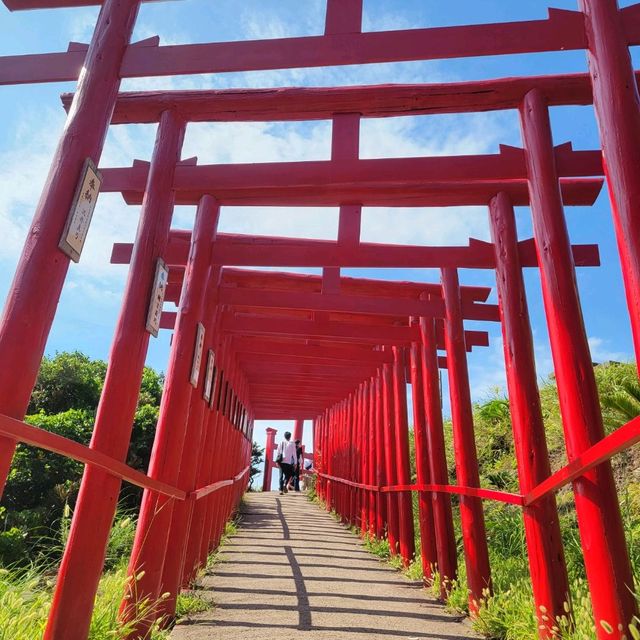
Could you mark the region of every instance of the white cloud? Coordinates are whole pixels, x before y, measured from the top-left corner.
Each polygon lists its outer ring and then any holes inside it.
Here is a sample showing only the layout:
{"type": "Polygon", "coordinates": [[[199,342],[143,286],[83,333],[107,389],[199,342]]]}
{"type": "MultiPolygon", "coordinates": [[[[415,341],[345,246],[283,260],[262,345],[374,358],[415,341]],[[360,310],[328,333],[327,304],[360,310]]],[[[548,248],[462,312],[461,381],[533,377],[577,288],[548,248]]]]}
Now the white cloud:
{"type": "Polygon", "coordinates": [[[69,31],[69,37],[71,41],[86,43],[90,42],[96,23],[99,11],[99,8],[83,8],[83,9],[75,11],[70,14],[69,31]]]}
{"type": "Polygon", "coordinates": [[[610,361],[624,362],[632,360],[632,356],[628,353],[612,350],[610,347],[611,341],[606,339],[600,338],[592,335],[588,340],[592,361],[600,363],[610,361]]]}

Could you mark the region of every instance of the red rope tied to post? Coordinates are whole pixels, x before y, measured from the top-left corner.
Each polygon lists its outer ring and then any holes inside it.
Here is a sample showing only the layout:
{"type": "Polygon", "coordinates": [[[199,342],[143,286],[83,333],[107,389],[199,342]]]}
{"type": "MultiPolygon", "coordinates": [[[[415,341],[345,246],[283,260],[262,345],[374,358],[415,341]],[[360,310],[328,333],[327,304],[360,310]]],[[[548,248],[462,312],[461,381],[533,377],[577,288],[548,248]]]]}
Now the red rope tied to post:
{"type": "Polygon", "coordinates": [[[464,487],[453,485],[432,484],[422,485],[417,484],[385,486],[367,485],[322,473],[316,473],[319,477],[363,490],[385,493],[409,491],[440,492],[475,497],[508,503],[523,507],[532,505],[546,495],[557,491],[596,466],[640,442],[640,417],[636,417],[610,434],[588,449],[580,456],[550,476],[525,495],[475,487],[464,487]]]}
{"type": "Polygon", "coordinates": [[[169,496],[181,501],[191,498],[198,500],[224,487],[236,484],[250,471],[250,465],[231,479],[223,480],[201,488],[187,494],[185,491],[152,478],[145,474],[130,467],[126,464],[89,447],[75,441],[34,426],[8,416],[0,414],[0,434],[11,438],[18,442],[50,451],[64,456],[85,464],[96,466],[121,479],[137,486],[169,496]]]}

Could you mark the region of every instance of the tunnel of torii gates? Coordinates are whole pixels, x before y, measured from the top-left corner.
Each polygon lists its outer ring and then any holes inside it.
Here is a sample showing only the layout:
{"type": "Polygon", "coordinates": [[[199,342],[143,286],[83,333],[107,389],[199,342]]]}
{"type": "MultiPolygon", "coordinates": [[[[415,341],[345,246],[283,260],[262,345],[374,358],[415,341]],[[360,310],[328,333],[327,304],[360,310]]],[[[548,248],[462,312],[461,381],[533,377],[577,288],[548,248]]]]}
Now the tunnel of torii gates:
{"type": "MultiPolygon", "coordinates": [[[[388,541],[406,565],[415,553],[411,493],[418,492],[421,558],[427,580],[438,569],[444,597],[457,567],[451,496],[458,495],[471,612],[492,588],[482,501],[499,500],[522,508],[540,637],[552,637],[554,618],[571,606],[554,493],[572,484],[598,638],[623,638],[636,612],[632,576],[609,458],[640,440],[640,421],[633,420],[605,438],[574,269],[599,265],[596,245],[571,246],[563,207],[593,204],[607,178],[636,354],[640,354],[640,101],[628,46],[640,44],[640,3],[619,10],[615,0],[578,0],[576,11],[550,9],[546,20],[362,33],[362,0],[328,0],[324,35],[270,40],[162,46],[157,38],[130,43],[141,0],[104,0],[90,45],[71,43],[66,52],[0,57],[0,85],[78,80],[76,92],[62,97],[69,114],[9,292],[0,327],[0,478],[6,479],[17,442],[44,448],[86,464],[44,637],[63,640],[86,639],[121,481],[145,488],[121,615],[130,620],[141,600],[160,598],[159,611],[172,619],[177,595],[220,541],[223,526],[247,486],[254,419],[313,420],[313,454],[319,496],[346,521],[388,541]],[[142,205],[135,242],[115,245],[111,261],[130,265],[90,447],[86,447],[22,422],[71,259],[78,262],[98,192],[120,192],[128,203],[142,205]],[[585,49],[589,73],[444,84],[120,93],[121,78],[231,72],[532,53],[585,49]],[[503,147],[494,155],[361,160],[358,151],[360,118],[506,110],[519,110],[523,148],[503,147]],[[334,122],[330,161],[203,166],[180,155],[185,129],[191,121],[308,121],[321,119],[334,122]],[[489,344],[486,332],[464,330],[464,321],[501,322],[520,494],[480,488],[466,352],[489,344]],[[396,246],[360,242],[361,207],[440,207],[486,205],[492,241],[452,247],[396,246]],[[539,269],[566,440],[567,466],[551,474],[536,381],[532,336],[522,275],[524,267],[539,269]],[[336,241],[217,234],[220,206],[339,206],[339,231],[336,241]],[[125,462],[148,342],[161,329],[174,331],[152,457],[147,475],[129,468],[125,462]],[[135,161],[132,167],[97,169],[109,125],[157,122],[157,138],[151,161],[135,161]],[[594,104],[602,150],[574,151],[570,144],[553,146],[549,107],[594,104]],[[342,277],[341,268],[440,268],[440,282],[396,282],[342,277]],[[457,485],[448,483],[438,369],[445,369],[449,380],[457,485]],[[494,270],[499,305],[486,304],[491,289],[459,285],[458,269],[494,270]],[[411,383],[417,481],[410,482],[406,383],[411,383]],[[173,204],[198,205],[193,230],[171,229],[173,204]],[[517,239],[513,206],[530,206],[534,239],[517,239]],[[321,277],[263,270],[267,267],[323,268],[321,277]],[[177,314],[163,310],[164,301],[177,304],[177,314]]],[[[98,0],[3,0],[10,10],[86,6],[98,0]]],[[[142,619],[132,637],[144,637],[151,621],[142,619]]]]}

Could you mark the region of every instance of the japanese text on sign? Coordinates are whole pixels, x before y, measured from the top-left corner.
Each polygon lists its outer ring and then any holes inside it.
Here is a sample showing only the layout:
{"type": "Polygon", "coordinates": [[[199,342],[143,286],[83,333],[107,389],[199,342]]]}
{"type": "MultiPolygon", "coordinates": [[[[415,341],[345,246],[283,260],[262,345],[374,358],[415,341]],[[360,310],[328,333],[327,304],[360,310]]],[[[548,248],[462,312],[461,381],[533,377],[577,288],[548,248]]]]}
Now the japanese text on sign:
{"type": "Polygon", "coordinates": [[[149,307],[146,324],[146,330],[157,338],[159,331],[163,305],[168,282],[169,270],[164,261],[158,257],[149,307]]]}
{"type": "Polygon", "coordinates": [[[190,380],[191,385],[195,388],[198,384],[202,358],[202,354],[204,345],[205,330],[202,323],[198,323],[196,336],[194,357],[193,358],[192,368],[190,380]]]}
{"type": "Polygon", "coordinates": [[[87,159],[84,164],[80,179],[67,220],[63,234],[58,247],[75,262],[79,262],[98,197],[102,181],[102,176],[91,159],[87,159]]]}

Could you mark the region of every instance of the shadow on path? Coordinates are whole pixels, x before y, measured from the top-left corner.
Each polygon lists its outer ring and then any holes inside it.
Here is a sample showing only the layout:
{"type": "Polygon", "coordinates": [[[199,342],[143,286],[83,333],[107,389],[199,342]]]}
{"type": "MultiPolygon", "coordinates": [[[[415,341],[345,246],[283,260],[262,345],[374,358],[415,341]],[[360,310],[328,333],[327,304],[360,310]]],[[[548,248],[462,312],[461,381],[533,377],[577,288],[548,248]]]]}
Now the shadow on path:
{"type": "Polygon", "coordinates": [[[424,591],[364,551],[358,539],[300,494],[290,494],[280,497],[273,493],[247,494],[239,534],[230,541],[221,554],[221,562],[203,579],[201,588],[209,592],[217,606],[177,625],[171,635],[171,640],[221,640],[231,638],[243,640],[295,640],[306,638],[317,640],[343,640],[397,638],[440,640],[471,640],[477,638],[464,621],[450,615],[424,591]]]}

